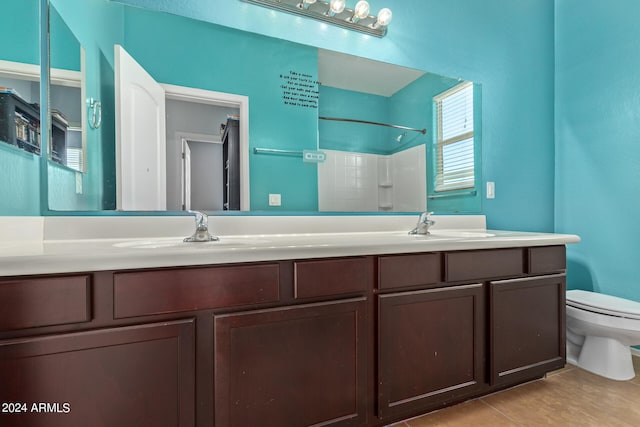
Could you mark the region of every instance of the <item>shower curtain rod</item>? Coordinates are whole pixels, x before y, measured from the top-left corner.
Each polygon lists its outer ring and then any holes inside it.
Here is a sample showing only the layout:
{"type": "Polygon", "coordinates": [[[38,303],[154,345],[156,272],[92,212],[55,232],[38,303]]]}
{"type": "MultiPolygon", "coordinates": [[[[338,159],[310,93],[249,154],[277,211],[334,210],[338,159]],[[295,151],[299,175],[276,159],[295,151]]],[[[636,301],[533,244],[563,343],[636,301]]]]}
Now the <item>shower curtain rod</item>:
{"type": "Polygon", "coordinates": [[[389,124],[377,122],[363,120],[343,118],[330,117],[326,117],[320,116],[319,119],[323,120],[348,122],[375,125],[389,127],[403,130],[419,132],[419,133],[426,134],[426,129],[417,129],[403,126],[399,125],[389,124]]]}

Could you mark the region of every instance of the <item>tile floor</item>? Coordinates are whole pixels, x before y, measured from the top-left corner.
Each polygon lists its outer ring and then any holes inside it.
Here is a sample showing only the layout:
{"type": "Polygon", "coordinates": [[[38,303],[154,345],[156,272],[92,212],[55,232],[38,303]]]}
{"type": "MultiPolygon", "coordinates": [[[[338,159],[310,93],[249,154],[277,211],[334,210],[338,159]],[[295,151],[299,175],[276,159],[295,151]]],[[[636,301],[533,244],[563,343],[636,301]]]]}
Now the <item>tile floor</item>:
{"type": "Polygon", "coordinates": [[[625,426],[634,427],[640,426],[640,357],[634,357],[634,364],[637,375],[634,380],[623,382],[609,380],[570,365],[560,370],[548,374],[546,379],[539,380],[425,415],[395,424],[391,427],[462,426],[484,427],[523,426],[556,426],[569,427],[574,426],[621,427],[625,426]]]}

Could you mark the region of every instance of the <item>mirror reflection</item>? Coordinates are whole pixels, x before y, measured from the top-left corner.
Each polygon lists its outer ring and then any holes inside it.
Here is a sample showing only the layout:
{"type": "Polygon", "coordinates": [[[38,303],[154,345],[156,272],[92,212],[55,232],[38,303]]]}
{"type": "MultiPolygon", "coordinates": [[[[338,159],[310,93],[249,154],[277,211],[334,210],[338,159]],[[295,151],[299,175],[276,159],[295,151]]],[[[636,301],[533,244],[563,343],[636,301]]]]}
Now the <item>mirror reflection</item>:
{"type": "MultiPolygon", "coordinates": [[[[462,145],[458,136],[448,140],[438,137],[439,121],[438,97],[466,82],[424,72],[340,54],[181,17],[122,5],[104,0],[51,0],[51,4],[66,26],[51,26],[51,58],[56,57],[56,31],[73,35],[81,49],[80,69],[87,68],[79,87],[86,92],[81,97],[80,135],[85,134],[86,142],[78,144],[85,161],[76,169],[54,160],[49,168],[49,207],[53,210],[185,210],[323,211],[393,212],[430,210],[443,203],[453,204],[453,211],[479,211],[479,196],[473,180],[441,190],[431,183],[479,174],[479,133],[471,134],[471,149],[455,155],[462,145]],[[101,126],[86,126],[94,112],[85,103],[89,98],[101,102],[101,126]],[[472,160],[460,165],[460,156],[472,160]],[[462,199],[468,206],[454,207],[462,199]],[[320,117],[348,120],[325,120],[320,117]]],[[[469,127],[480,126],[464,117],[465,141],[469,141],[469,127]]],[[[73,127],[76,117],[61,108],[56,108],[73,127]]],[[[478,114],[478,103],[469,110],[478,114]]]]}

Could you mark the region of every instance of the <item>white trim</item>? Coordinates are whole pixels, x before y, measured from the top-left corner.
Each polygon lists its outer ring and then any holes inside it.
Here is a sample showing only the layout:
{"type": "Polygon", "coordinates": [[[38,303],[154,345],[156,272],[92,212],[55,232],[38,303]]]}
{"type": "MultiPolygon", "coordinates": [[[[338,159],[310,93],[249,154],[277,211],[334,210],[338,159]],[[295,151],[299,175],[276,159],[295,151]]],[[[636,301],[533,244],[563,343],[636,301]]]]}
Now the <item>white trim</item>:
{"type": "Polygon", "coordinates": [[[212,143],[216,143],[221,144],[222,142],[220,135],[203,134],[187,132],[180,131],[176,131],[175,136],[176,140],[180,140],[184,139],[188,141],[199,142],[212,143]]]}
{"type": "Polygon", "coordinates": [[[0,60],[0,77],[23,79],[21,80],[40,81],[40,66],[38,65],[21,63],[12,61],[0,60]]]}
{"type": "Polygon", "coordinates": [[[461,83],[460,83],[453,87],[441,93],[434,96],[433,99],[434,102],[439,102],[451,95],[468,87],[473,85],[473,82],[469,81],[465,81],[461,83]]]}
{"type": "Polygon", "coordinates": [[[241,179],[240,200],[240,209],[247,212],[250,208],[249,171],[249,96],[247,96],[187,87],[167,84],[161,84],[165,91],[166,99],[192,102],[196,102],[210,105],[235,108],[239,108],[241,120],[239,124],[240,142],[240,175],[241,179]]]}
{"type": "Polygon", "coordinates": [[[82,45],[80,48],[80,60],[81,68],[80,73],[81,83],[80,87],[81,93],[81,126],[82,131],[81,133],[82,155],[82,172],[87,172],[88,159],[87,156],[87,127],[88,122],[87,115],[87,107],[86,102],[87,98],[86,81],[86,69],[85,50],[82,45]]]}
{"type": "MultiPolygon", "coordinates": [[[[40,65],[23,63],[3,60],[0,60],[0,76],[10,78],[14,78],[32,81],[40,81],[40,65]]],[[[81,87],[83,79],[82,71],[75,71],[52,68],[50,71],[50,84],[62,86],[77,87],[81,87]]]]}

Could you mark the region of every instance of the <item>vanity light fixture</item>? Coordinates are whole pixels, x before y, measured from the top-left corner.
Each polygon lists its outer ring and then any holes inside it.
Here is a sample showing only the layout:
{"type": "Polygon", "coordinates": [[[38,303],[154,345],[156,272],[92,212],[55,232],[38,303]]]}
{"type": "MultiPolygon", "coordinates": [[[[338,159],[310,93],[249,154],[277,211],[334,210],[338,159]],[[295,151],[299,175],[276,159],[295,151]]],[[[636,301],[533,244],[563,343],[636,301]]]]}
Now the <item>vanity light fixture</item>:
{"type": "Polygon", "coordinates": [[[345,0],[331,0],[329,4],[329,10],[325,13],[329,16],[334,16],[343,12],[346,6],[346,4],[345,0]]]}
{"type": "Polygon", "coordinates": [[[356,3],[353,15],[349,19],[350,22],[358,22],[359,20],[367,18],[369,16],[370,6],[366,0],[361,0],[356,3]]]}
{"type": "Polygon", "coordinates": [[[387,8],[381,9],[376,16],[370,14],[370,6],[366,0],[361,0],[356,3],[353,9],[346,7],[346,0],[241,0],[246,2],[295,14],[315,19],[349,29],[380,37],[385,35],[392,16],[391,10],[387,8]]]}

